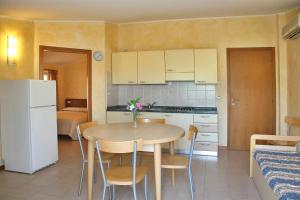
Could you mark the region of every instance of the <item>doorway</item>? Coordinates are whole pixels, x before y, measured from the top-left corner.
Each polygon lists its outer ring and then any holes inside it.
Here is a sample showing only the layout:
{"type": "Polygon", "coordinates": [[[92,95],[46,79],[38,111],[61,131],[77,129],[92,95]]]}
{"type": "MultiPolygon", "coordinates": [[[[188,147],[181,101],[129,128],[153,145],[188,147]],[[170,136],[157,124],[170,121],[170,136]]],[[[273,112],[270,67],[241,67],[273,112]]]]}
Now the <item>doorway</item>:
{"type": "MultiPolygon", "coordinates": [[[[69,48],[46,46],[41,45],[39,49],[39,78],[43,81],[46,77],[48,81],[49,80],[57,80],[58,84],[58,78],[61,78],[62,75],[57,68],[51,68],[52,63],[55,64],[59,59],[61,65],[69,60],[74,61],[69,63],[69,65],[75,65],[76,61],[83,60],[86,69],[80,78],[84,82],[81,86],[83,92],[85,96],[79,98],[70,96],[62,96],[62,94],[59,94],[59,86],[57,85],[57,98],[58,110],[72,100],[72,104],[76,105],[78,102],[83,105],[85,102],[87,109],[87,113],[88,121],[91,121],[92,117],[92,104],[91,75],[92,51],[90,50],[69,48]]],[[[66,81],[69,86],[73,91],[77,89],[74,87],[75,83],[77,84],[80,80],[73,75],[77,72],[74,70],[69,71],[64,75],[69,74],[68,80],[66,81]]],[[[77,92],[77,96],[78,95],[79,88],[77,92]]],[[[78,67],[76,69],[78,72],[78,67]]],[[[66,69],[69,67],[65,67],[66,69]]]]}
{"type": "Polygon", "coordinates": [[[231,48],[227,49],[228,85],[228,147],[232,150],[249,150],[250,146],[250,138],[252,134],[275,134],[276,124],[276,102],[275,53],[275,49],[271,47],[267,47],[263,48],[231,48]]]}

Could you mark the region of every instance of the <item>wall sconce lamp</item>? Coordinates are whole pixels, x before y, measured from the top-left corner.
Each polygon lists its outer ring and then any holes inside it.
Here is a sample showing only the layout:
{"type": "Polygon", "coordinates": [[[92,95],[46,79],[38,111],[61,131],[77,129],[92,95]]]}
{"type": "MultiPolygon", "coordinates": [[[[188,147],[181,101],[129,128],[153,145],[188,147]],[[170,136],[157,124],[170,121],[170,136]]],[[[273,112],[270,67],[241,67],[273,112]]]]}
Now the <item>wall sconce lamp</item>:
{"type": "Polygon", "coordinates": [[[11,35],[8,35],[7,38],[7,64],[10,65],[15,65],[16,63],[17,46],[17,44],[16,37],[11,35]]]}

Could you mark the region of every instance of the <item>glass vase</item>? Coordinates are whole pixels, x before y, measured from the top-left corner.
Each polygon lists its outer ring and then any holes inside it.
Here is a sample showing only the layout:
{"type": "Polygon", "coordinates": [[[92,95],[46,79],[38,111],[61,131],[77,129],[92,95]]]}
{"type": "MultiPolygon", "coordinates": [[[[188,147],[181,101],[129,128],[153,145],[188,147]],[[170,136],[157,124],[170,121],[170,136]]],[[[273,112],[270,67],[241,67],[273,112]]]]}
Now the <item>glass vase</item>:
{"type": "Polygon", "coordinates": [[[137,128],[137,123],[136,119],[137,115],[137,112],[132,112],[133,122],[133,128],[137,128]]]}

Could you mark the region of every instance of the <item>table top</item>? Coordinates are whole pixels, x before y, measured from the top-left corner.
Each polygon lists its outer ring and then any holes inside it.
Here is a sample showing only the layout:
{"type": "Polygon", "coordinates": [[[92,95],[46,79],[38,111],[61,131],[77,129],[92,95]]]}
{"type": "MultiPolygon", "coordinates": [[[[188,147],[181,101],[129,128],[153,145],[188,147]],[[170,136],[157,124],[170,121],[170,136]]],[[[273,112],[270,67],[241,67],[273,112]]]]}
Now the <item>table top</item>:
{"type": "Polygon", "coordinates": [[[96,140],[101,139],[99,140],[120,141],[125,141],[139,139],[143,139],[143,144],[153,144],[166,143],[174,141],[179,139],[184,136],[184,129],[177,126],[166,124],[137,124],[137,128],[133,128],[133,123],[112,123],[110,124],[106,124],[100,125],[86,129],[83,133],[84,138],[91,140],[96,140]]]}

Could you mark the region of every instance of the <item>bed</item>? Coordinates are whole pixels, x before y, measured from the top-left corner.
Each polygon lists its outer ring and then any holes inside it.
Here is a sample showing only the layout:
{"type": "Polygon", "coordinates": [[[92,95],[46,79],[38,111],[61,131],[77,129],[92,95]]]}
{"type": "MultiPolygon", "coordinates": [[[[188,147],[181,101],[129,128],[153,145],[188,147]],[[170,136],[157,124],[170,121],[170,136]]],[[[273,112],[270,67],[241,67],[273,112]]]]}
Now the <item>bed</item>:
{"type": "Polygon", "coordinates": [[[70,136],[73,140],[78,140],[76,132],[76,128],[78,124],[89,121],[88,120],[87,103],[87,99],[66,99],[65,102],[65,108],[57,112],[57,122],[58,134],[61,135],[66,135],[70,136]]]}
{"type": "Polygon", "coordinates": [[[300,199],[300,154],[296,152],[295,146],[264,145],[257,144],[258,141],[283,141],[295,143],[300,140],[300,137],[296,136],[285,136],[263,135],[252,135],[251,139],[250,150],[250,177],[252,177],[258,191],[262,200],[293,200],[300,199]]]}

